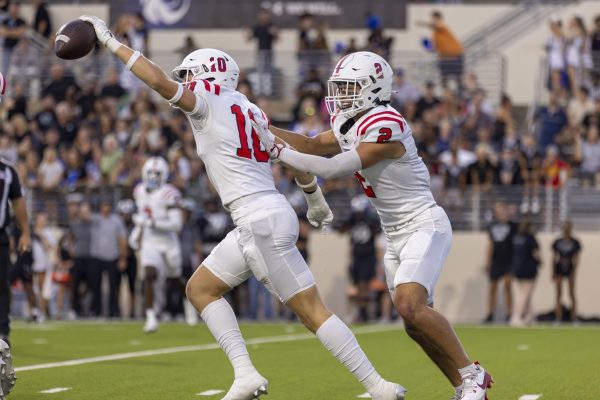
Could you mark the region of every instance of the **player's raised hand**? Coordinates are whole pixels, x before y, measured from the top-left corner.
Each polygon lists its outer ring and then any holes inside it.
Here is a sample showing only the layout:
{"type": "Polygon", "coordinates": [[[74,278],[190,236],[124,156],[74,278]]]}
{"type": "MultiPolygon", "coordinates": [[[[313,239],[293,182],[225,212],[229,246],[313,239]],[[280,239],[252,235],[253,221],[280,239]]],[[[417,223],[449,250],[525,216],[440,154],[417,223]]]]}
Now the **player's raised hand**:
{"type": "Polygon", "coordinates": [[[94,28],[98,42],[106,47],[108,41],[115,36],[113,34],[109,29],[104,21],[98,17],[89,15],[83,15],[78,18],[81,20],[90,23],[94,28]]]}
{"type": "Polygon", "coordinates": [[[283,149],[285,149],[287,146],[285,142],[278,143],[276,137],[272,134],[268,128],[267,124],[263,122],[258,122],[252,119],[251,123],[259,138],[261,142],[266,149],[269,154],[271,160],[278,160],[283,149]]]}
{"type": "Polygon", "coordinates": [[[317,228],[321,228],[322,232],[325,233],[328,227],[333,221],[333,214],[328,204],[325,200],[320,190],[318,192],[319,196],[318,197],[319,199],[312,204],[309,204],[309,208],[307,212],[307,218],[309,222],[313,227],[317,228]]]}

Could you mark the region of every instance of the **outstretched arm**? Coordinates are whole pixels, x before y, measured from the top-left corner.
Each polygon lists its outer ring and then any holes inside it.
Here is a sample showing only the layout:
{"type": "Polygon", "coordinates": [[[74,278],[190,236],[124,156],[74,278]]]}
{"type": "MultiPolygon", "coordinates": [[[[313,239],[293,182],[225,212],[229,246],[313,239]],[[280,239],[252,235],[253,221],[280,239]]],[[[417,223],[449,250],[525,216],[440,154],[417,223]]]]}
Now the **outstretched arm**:
{"type": "Polygon", "coordinates": [[[193,92],[185,88],[183,84],[170,79],[160,67],[142,55],[139,51],[135,51],[119,42],[107,27],[104,21],[97,17],[93,16],[81,16],[80,19],[92,24],[95,30],[98,42],[106,47],[118,58],[126,65],[128,69],[148,86],[172,104],[177,106],[188,113],[199,113],[204,105],[193,92]]]}
{"type": "Polygon", "coordinates": [[[285,142],[301,153],[306,153],[316,155],[326,155],[337,154],[341,152],[341,150],[332,130],[324,132],[312,138],[293,132],[271,126],[270,129],[271,133],[285,142]]]}
{"type": "Polygon", "coordinates": [[[274,137],[266,127],[253,121],[252,123],[261,141],[269,151],[271,158],[276,159],[298,170],[320,176],[327,179],[341,177],[369,167],[377,163],[386,159],[402,157],[406,151],[404,145],[400,142],[372,143],[362,143],[357,149],[342,153],[330,158],[323,157],[300,153],[280,143],[277,143],[274,137]]]}

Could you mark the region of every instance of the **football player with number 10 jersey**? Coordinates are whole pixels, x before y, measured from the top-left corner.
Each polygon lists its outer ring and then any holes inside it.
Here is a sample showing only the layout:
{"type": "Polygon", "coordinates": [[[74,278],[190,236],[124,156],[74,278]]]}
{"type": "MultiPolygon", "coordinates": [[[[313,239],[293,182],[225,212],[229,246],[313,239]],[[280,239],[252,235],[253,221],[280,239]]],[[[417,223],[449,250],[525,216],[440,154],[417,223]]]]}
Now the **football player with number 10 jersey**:
{"type": "Polygon", "coordinates": [[[271,157],[299,170],[328,178],[354,174],[379,215],[387,241],[387,250],[384,259],[387,283],[395,305],[404,322],[408,334],[416,340],[447,377],[455,388],[454,399],[469,400],[483,400],[492,382],[491,376],[479,365],[470,361],[453,329],[445,318],[433,308],[433,291],[451,244],[451,225],[443,209],[436,204],[431,192],[428,170],[418,154],[411,130],[401,114],[389,105],[392,91],[392,69],[381,56],[369,52],[356,52],[345,56],[338,62],[328,82],[327,108],[331,115],[332,130],[311,138],[274,128],[272,132],[280,138],[275,138],[266,124],[255,121],[253,125],[271,157]],[[320,156],[337,154],[329,159],[320,156]]]}
{"type": "MultiPolygon", "coordinates": [[[[157,65],[117,41],[101,19],[89,16],[80,17],[94,26],[98,41],[116,55],[135,75],[172,104],[184,112],[192,126],[198,154],[204,163],[209,177],[224,205],[231,213],[236,227],[217,245],[191,278],[186,289],[187,297],[200,313],[207,326],[228,357],[234,369],[234,383],[223,400],[247,400],[257,398],[267,392],[267,380],[258,373],[250,359],[233,311],[222,295],[243,282],[253,274],[275,295],[295,312],[308,329],[315,333],[324,346],[357,378],[375,400],[403,400],[405,391],[400,385],[384,380],[375,370],[347,326],[324,306],[316,289],[313,276],[295,245],[298,235],[298,218],[286,198],[276,191],[269,162],[269,156],[251,125],[252,120],[268,126],[268,120],[262,111],[237,90],[239,68],[230,56],[220,50],[204,49],[191,52],[173,72],[174,80],[169,79],[157,65]]],[[[308,219],[314,225],[326,225],[332,222],[332,214],[313,176],[299,172],[295,177],[309,204],[308,219]]]]}

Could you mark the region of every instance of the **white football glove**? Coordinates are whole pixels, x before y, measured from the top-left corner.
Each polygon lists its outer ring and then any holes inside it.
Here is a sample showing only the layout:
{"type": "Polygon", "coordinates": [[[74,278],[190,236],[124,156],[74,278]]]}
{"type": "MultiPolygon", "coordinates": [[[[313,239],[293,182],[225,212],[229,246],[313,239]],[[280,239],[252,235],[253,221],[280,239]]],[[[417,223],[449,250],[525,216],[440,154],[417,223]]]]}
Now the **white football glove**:
{"type": "Polygon", "coordinates": [[[268,153],[271,160],[276,162],[279,158],[281,153],[284,149],[288,147],[287,144],[276,143],[276,138],[270,131],[265,123],[259,123],[254,120],[251,120],[251,124],[259,137],[260,141],[266,149],[268,153]]]}
{"type": "Polygon", "coordinates": [[[327,231],[327,226],[331,224],[333,220],[333,214],[321,191],[320,187],[317,184],[316,191],[312,193],[303,192],[308,205],[308,210],[306,215],[309,222],[314,228],[321,228],[323,233],[327,231]]]}
{"type": "Polygon", "coordinates": [[[106,24],[103,20],[95,16],[87,15],[83,15],[78,18],[81,20],[90,23],[94,28],[98,42],[103,45],[108,47],[108,42],[112,39],[116,40],[113,34],[109,29],[106,24]]]}

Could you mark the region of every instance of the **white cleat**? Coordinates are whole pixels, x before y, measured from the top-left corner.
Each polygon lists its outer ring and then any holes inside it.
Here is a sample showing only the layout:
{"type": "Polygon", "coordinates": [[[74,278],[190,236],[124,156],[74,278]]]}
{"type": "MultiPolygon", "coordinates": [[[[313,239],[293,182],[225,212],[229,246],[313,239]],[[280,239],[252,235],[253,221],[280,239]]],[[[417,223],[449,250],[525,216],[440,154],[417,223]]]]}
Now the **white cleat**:
{"type": "Polygon", "coordinates": [[[385,381],[371,394],[372,399],[377,400],[404,400],[407,390],[399,384],[391,382],[385,381]]]}
{"type": "Polygon", "coordinates": [[[234,382],[229,390],[222,400],[246,400],[259,399],[261,395],[267,394],[268,381],[257,372],[241,378],[236,378],[234,382]]]}
{"type": "Polygon", "coordinates": [[[147,309],[145,313],[146,313],[146,321],[143,330],[146,333],[152,333],[157,331],[159,327],[159,322],[155,312],[153,309],[147,309]]]}
{"type": "Polygon", "coordinates": [[[478,369],[474,373],[463,376],[463,385],[462,394],[459,398],[459,400],[488,400],[487,391],[492,386],[493,380],[490,374],[486,371],[476,362],[478,369]]]}

